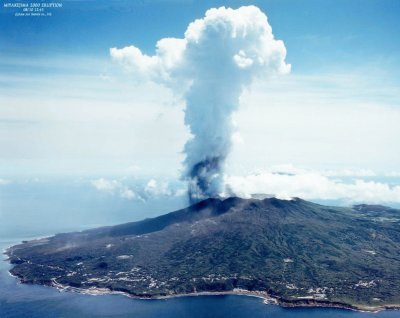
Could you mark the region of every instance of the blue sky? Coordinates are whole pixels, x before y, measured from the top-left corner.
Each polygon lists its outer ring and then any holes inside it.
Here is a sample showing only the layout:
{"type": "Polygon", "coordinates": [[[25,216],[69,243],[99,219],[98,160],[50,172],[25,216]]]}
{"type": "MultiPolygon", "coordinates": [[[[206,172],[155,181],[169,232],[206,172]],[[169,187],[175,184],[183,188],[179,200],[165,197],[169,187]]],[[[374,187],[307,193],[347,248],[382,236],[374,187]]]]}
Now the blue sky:
{"type": "Polygon", "coordinates": [[[246,175],[280,166],[290,171],[297,167],[311,171],[324,171],[325,175],[343,174],[347,175],[398,175],[400,168],[400,153],[398,149],[400,110],[400,2],[396,0],[274,1],[184,1],[143,0],[139,1],[62,1],[63,9],[53,10],[53,16],[44,18],[14,17],[11,9],[0,8],[0,161],[0,178],[11,178],[16,175],[70,175],[123,176],[132,173],[153,177],[162,176],[178,179],[183,158],[182,148],[189,135],[183,123],[182,102],[166,88],[152,83],[140,82],[110,61],[109,48],[135,45],[147,54],[154,54],[155,42],[164,37],[182,37],[189,23],[197,18],[202,18],[207,8],[223,6],[237,8],[243,5],[256,5],[267,15],[276,38],[284,41],[287,51],[286,61],[292,65],[292,73],[269,83],[255,83],[242,97],[243,106],[235,116],[238,131],[235,135],[235,145],[228,162],[228,174],[233,175],[246,175]]]}
{"type": "Polygon", "coordinates": [[[14,18],[8,9],[1,8],[0,50],[4,55],[32,57],[54,55],[92,55],[106,57],[110,46],[124,46],[134,43],[146,52],[151,53],[157,40],[163,37],[181,37],[189,22],[202,16],[209,7],[229,6],[234,7],[251,4],[259,6],[267,15],[277,38],[283,38],[288,49],[288,61],[293,64],[294,71],[308,72],[333,67],[363,67],[367,62],[394,72],[398,72],[400,42],[398,38],[400,27],[398,20],[400,4],[397,0],[375,0],[295,1],[192,1],[178,0],[176,1],[63,1],[64,8],[54,12],[53,18],[14,18]]]}

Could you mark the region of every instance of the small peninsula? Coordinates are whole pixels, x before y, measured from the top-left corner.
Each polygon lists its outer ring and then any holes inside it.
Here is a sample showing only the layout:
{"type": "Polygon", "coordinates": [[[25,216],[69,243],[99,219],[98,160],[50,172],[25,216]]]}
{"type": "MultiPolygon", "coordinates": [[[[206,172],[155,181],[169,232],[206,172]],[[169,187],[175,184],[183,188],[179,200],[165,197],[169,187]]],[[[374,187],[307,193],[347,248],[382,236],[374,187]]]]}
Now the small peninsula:
{"type": "Polygon", "coordinates": [[[241,294],[265,298],[267,302],[275,302],[287,307],[304,306],[338,307],[358,310],[373,311],[400,307],[400,210],[378,205],[357,205],[350,208],[325,206],[295,198],[291,200],[268,198],[260,200],[231,197],[226,199],[207,199],[185,209],[142,221],[71,233],[62,233],[51,237],[27,241],[9,248],[6,252],[13,267],[9,271],[23,283],[47,285],[62,289],[92,294],[113,293],[123,293],[132,297],[147,298],[166,298],[184,295],[241,294]]]}

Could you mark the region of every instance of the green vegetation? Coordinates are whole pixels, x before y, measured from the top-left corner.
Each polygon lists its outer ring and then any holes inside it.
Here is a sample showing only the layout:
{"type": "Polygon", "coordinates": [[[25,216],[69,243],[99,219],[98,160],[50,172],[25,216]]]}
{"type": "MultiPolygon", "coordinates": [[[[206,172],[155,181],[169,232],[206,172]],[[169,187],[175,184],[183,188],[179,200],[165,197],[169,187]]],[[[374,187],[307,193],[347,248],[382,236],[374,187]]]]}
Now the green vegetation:
{"type": "Polygon", "coordinates": [[[236,288],[254,291],[265,291],[287,305],[334,304],[379,307],[400,304],[400,211],[382,206],[359,205],[352,208],[326,207],[299,199],[288,201],[275,199],[253,200],[230,198],[225,200],[209,199],[188,208],[152,219],[80,232],[56,235],[50,238],[31,241],[11,247],[7,252],[14,267],[10,271],[24,282],[58,286],[63,285],[85,289],[93,287],[125,292],[138,297],[152,297],[208,291],[231,291],[236,288]]]}

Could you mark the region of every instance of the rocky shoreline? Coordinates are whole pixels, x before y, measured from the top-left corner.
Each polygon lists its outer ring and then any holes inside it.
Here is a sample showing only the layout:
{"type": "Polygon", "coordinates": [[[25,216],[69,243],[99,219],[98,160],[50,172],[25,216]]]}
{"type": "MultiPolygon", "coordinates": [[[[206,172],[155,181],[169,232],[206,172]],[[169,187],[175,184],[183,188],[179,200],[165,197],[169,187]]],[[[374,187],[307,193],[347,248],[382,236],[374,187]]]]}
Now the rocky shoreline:
{"type": "MultiPolygon", "coordinates": [[[[243,289],[236,289],[229,291],[215,292],[217,291],[207,291],[190,293],[174,294],[162,296],[156,295],[140,296],[128,293],[123,291],[111,290],[107,288],[98,288],[94,287],[88,288],[79,288],[61,284],[54,280],[49,284],[40,284],[43,286],[47,286],[55,288],[60,292],[72,292],[94,296],[109,295],[122,295],[133,299],[152,300],[163,300],[181,297],[212,296],[234,295],[241,296],[245,296],[261,298],[265,304],[272,304],[287,308],[313,308],[317,307],[326,308],[333,308],[363,312],[376,313],[385,310],[400,310],[400,305],[386,305],[373,307],[373,306],[354,305],[337,302],[333,302],[325,300],[305,299],[292,300],[284,299],[278,296],[272,296],[264,291],[251,291],[243,289]]],[[[21,277],[14,275],[9,271],[10,275],[15,278],[18,279],[19,283],[25,283],[23,277],[21,277]]]]}

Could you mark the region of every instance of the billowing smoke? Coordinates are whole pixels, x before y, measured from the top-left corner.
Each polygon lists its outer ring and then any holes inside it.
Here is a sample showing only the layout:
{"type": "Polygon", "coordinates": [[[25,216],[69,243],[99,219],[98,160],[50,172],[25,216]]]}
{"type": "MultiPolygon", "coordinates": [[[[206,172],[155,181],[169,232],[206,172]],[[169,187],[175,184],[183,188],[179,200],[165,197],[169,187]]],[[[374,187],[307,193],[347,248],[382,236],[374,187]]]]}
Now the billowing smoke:
{"type": "Polygon", "coordinates": [[[256,6],[247,6],[235,10],[223,7],[206,11],[205,17],[189,24],[183,39],[165,38],[157,42],[155,55],[149,56],[144,54],[137,47],[131,46],[120,49],[114,48],[110,49],[111,57],[142,77],[169,87],[186,101],[185,124],[189,127],[192,137],[185,145],[184,178],[188,181],[190,201],[194,202],[207,197],[218,196],[223,190],[223,180],[224,164],[232,146],[232,135],[233,131],[232,114],[239,106],[239,98],[244,88],[250,84],[253,79],[279,73],[288,73],[291,66],[285,63],[286,50],[283,41],[275,40],[266,16],[256,6]]]}

